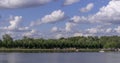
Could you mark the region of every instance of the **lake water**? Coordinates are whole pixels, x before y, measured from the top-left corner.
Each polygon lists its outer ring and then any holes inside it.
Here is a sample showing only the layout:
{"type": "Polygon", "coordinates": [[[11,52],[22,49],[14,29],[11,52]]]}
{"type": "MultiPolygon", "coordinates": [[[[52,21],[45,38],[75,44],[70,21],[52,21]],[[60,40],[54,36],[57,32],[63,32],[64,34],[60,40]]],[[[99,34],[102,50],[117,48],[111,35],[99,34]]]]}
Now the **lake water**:
{"type": "Polygon", "coordinates": [[[91,52],[93,53],[87,52],[84,53],[82,52],[78,53],[0,53],[0,63],[120,63],[120,53],[111,53],[113,52],[109,53],[97,53],[97,52],[95,53],[91,52]]]}

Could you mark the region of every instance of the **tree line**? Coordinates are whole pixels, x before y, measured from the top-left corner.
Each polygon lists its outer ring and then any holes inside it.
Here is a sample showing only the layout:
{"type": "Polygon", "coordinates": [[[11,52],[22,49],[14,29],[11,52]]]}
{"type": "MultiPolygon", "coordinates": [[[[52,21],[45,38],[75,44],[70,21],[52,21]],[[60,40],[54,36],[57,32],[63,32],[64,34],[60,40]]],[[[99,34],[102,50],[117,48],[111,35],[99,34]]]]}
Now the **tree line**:
{"type": "Polygon", "coordinates": [[[120,36],[105,36],[97,37],[99,36],[94,36],[82,37],[84,36],[74,37],[63,38],[57,39],[46,39],[40,38],[38,39],[26,37],[26,36],[21,39],[13,40],[13,39],[10,35],[6,34],[2,36],[2,39],[0,39],[0,48],[26,48],[33,49],[37,48],[44,49],[52,49],[57,48],[62,49],[69,48],[84,49],[88,48],[91,49],[95,49],[110,48],[120,48],[120,36]]]}

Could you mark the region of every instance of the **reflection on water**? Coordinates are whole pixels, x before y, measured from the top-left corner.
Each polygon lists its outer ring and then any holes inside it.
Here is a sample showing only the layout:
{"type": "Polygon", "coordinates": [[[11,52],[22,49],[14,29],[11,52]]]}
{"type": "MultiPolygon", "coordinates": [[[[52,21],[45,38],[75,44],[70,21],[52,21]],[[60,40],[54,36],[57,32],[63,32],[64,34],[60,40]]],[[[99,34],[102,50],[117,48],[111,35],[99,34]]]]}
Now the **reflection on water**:
{"type": "Polygon", "coordinates": [[[0,56],[0,63],[16,63],[16,62],[18,58],[17,56],[19,55],[15,53],[1,53],[0,56]]]}
{"type": "Polygon", "coordinates": [[[89,53],[0,53],[0,63],[120,63],[120,53],[91,53],[87,52],[89,53]]]}

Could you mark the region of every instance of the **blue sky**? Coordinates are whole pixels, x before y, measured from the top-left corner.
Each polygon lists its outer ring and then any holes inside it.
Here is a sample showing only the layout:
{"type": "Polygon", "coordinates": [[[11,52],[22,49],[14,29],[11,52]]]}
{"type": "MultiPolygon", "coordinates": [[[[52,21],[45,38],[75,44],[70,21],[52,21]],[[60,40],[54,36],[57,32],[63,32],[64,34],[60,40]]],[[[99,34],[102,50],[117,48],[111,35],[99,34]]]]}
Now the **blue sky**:
{"type": "Polygon", "coordinates": [[[120,27],[119,25],[120,21],[119,17],[120,13],[119,0],[0,0],[0,16],[1,14],[0,23],[0,36],[7,33],[8,34],[9,34],[14,38],[20,38],[24,36],[26,36],[38,38],[58,38],[63,37],[80,36],[104,36],[104,35],[108,36],[115,35],[119,35],[120,33],[120,27]]]}

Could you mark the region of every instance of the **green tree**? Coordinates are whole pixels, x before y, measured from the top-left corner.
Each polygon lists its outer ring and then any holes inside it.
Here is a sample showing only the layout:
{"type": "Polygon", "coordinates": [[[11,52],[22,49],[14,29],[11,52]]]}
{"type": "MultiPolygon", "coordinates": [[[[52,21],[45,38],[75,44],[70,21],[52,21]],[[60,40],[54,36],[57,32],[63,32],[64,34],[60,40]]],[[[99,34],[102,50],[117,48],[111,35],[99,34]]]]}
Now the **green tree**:
{"type": "Polygon", "coordinates": [[[9,34],[5,34],[4,36],[3,34],[3,45],[8,48],[12,47],[13,45],[13,39],[9,34]]]}

